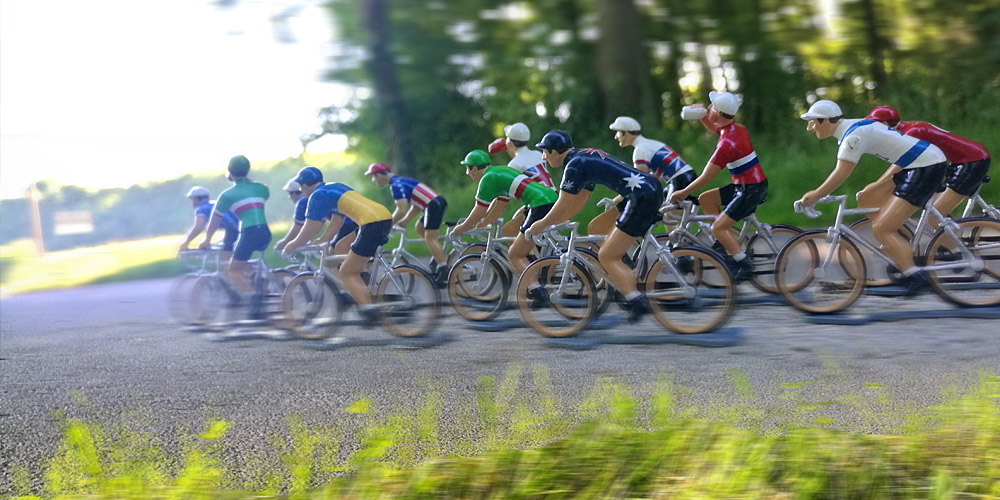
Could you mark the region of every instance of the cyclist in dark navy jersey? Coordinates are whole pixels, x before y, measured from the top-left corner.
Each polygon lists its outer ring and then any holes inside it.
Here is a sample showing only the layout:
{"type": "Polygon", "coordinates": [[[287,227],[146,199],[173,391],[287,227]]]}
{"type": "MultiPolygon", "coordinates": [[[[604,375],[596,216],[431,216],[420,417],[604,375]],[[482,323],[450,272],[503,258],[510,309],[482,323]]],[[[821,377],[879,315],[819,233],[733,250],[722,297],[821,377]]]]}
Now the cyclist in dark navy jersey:
{"type": "MultiPolygon", "coordinates": [[[[547,215],[530,226],[531,234],[536,234],[547,226],[564,222],[577,214],[587,202],[597,184],[605,186],[623,197],[626,202],[621,214],[599,252],[599,261],[625,298],[630,321],[636,321],[648,308],[648,303],[638,290],[634,275],[622,259],[628,247],[632,245],[660,220],[659,208],[664,200],[659,181],[654,175],[636,170],[629,165],[600,150],[594,149],[572,149],[572,141],[568,134],[559,130],[553,130],[546,134],[536,146],[543,151],[543,156],[552,168],[565,167],[557,201],[547,215]]],[[[539,285],[533,284],[528,291],[534,301],[546,292],[539,285]]]]}

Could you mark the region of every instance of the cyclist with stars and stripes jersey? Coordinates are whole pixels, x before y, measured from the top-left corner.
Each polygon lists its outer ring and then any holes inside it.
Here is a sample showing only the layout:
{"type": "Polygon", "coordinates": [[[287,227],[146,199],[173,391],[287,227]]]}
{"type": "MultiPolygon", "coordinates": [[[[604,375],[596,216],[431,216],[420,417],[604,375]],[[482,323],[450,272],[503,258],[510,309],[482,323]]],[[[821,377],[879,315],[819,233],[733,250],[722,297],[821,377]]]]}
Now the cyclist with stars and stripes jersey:
{"type": "MultiPolygon", "coordinates": [[[[624,296],[629,322],[637,321],[648,309],[648,302],[638,290],[633,271],[621,260],[628,248],[662,218],[659,212],[663,199],[659,180],[653,175],[636,170],[629,165],[600,150],[594,149],[572,149],[572,140],[566,132],[554,130],[547,133],[536,146],[543,151],[544,158],[552,168],[565,167],[556,203],[545,217],[531,225],[530,232],[535,235],[547,226],[567,221],[582,209],[598,183],[623,196],[626,202],[624,209],[598,253],[599,261],[612,281],[624,296]]],[[[528,287],[533,302],[546,292],[536,283],[528,287]]]]}
{"type": "Polygon", "coordinates": [[[392,174],[389,166],[382,163],[372,163],[365,173],[379,187],[389,186],[396,206],[392,216],[392,224],[405,228],[412,219],[422,212],[423,215],[416,225],[416,233],[423,238],[432,256],[431,265],[431,275],[438,284],[444,284],[449,271],[444,251],[438,239],[439,231],[447,206],[445,198],[425,184],[415,179],[392,174]]]}
{"type": "Polygon", "coordinates": [[[685,188],[675,191],[669,201],[673,203],[681,201],[693,192],[706,186],[722,169],[727,169],[732,177],[732,184],[706,191],[699,196],[699,203],[704,214],[717,216],[710,231],[716,240],[715,250],[728,254],[733,275],[736,280],[745,280],[752,277],[754,266],[741,247],[731,229],[736,222],[754,213],[757,207],[766,201],[768,183],[760,164],[746,128],[733,120],[741,104],[740,99],[729,92],[713,92],[709,95],[711,103],[708,113],[701,118],[701,122],[708,131],[719,135],[717,148],[701,175],[685,188]]]}

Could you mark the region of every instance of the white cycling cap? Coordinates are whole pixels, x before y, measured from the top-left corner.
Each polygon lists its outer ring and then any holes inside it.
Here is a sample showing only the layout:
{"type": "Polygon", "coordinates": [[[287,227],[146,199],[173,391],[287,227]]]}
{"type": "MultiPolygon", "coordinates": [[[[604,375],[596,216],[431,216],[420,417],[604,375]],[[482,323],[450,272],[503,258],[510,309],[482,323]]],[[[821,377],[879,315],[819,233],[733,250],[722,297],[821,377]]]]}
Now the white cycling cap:
{"type": "Polygon", "coordinates": [[[618,116],[615,120],[609,127],[611,130],[622,131],[640,131],[641,127],[637,120],[627,116],[618,116]]]}
{"type": "Polygon", "coordinates": [[[207,188],[200,186],[194,186],[187,193],[186,197],[190,198],[197,197],[206,197],[206,198],[210,196],[209,190],[207,188]]]}
{"type": "Polygon", "coordinates": [[[844,116],[839,106],[835,102],[828,100],[819,100],[811,105],[808,111],[799,116],[802,120],[809,120],[819,118],[834,118],[844,116]]]}

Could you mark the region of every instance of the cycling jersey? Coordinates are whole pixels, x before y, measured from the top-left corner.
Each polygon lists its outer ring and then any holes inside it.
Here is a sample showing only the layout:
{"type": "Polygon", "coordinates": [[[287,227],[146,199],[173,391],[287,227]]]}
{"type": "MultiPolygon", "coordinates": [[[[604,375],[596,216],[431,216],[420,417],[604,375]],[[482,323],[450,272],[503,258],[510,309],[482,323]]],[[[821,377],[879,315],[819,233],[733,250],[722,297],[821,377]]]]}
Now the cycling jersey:
{"type": "Polygon", "coordinates": [[[351,218],[360,226],[374,222],[391,219],[391,215],[385,207],[363,196],[342,183],[332,183],[328,184],[322,184],[310,195],[306,211],[307,220],[321,221],[326,217],[333,214],[351,218]]]}
{"type": "Polygon", "coordinates": [[[420,209],[424,209],[430,201],[439,196],[439,194],[423,183],[415,179],[395,175],[390,177],[389,183],[392,196],[394,200],[405,199],[420,209]]]}
{"type": "Polygon", "coordinates": [[[727,168],[732,178],[732,184],[756,184],[766,179],[745,127],[736,123],[732,123],[716,130],[720,137],[715,152],[708,163],[727,168]]]}
{"type": "Polygon", "coordinates": [[[558,195],[551,189],[544,187],[542,183],[531,177],[512,168],[504,166],[492,166],[486,169],[484,176],[480,180],[476,197],[476,204],[487,207],[493,199],[508,200],[512,197],[530,207],[534,207],[554,203],[558,195]]]}
{"type": "Polygon", "coordinates": [[[633,162],[636,167],[645,166],[651,174],[669,183],[676,175],[692,170],[677,153],[670,149],[662,142],[646,138],[640,135],[636,137],[633,143],[633,162]]]}
{"type": "Polygon", "coordinates": [[[239,218],[241,231],[246,228],[254,226],[267,224],[264,209],[265,202],[269,197],[269,190],[266,185],[242,177],[235,180],[235,185],[222,192],[216,204],[214,213],[224,216],[225,212],[231,211],[239,218]]]}
{"type": "MultiPolygon", "coordinates": [[[[227,233],[231,231],[238,231],[239,227],[239,220],[232,211],[227,211],[222,217],[220,228],[226,231],[227,233]]],[[[210,220],[215,202],[213,201],[206,201],[195,209],[194,215],[197,217],[204,217],[208,220],[210,220]]]]}
{"type": "Polygon", "coordinates": [[[927,142],[901,133],[885,125],[870,119],[841,120],[834,134],[840,142],[837,159],[857,163],[863,154],[871,154],[904,169],[919,168],[946,162],[945,156],[939,148],[927,142]]]}
{"type": "Polygon", "coordinates": [[[660,181],[652,175],[636,170],[627,164],[605,152],[595,149],[574,149],[569,151],[565,159],[565,168],[560,189],[571,194],[577,194],[582,190],[593,191],[596,184],[600,184],[625,197],[632,199],[646,195],[651,192],[660,193],[660,181]]]}
{"type": "Polygon", "coordinates": [[[547,187],[555,189],[553,182],[540,152],[525,147],[521,147],[516,153],[507,166],[530,176],[547,187]]]}
{"type": "Polygon", "coordinates": [[[293,223],[301,225],[305,223],[306,219],[306,210],[308,202],[308,197],[303,196],[296,202],[294,210],[293,223]]]}
{"type": "Polygon", "coordinates": [[[990,157],[989,152],[980,144],[951,133],[927,122],[915,121],[911,122],[900,122],[895,129],[904,134],[935,145],[942,151],[949,162],[955,164],[972,162],[982,160],[990,157]]]}

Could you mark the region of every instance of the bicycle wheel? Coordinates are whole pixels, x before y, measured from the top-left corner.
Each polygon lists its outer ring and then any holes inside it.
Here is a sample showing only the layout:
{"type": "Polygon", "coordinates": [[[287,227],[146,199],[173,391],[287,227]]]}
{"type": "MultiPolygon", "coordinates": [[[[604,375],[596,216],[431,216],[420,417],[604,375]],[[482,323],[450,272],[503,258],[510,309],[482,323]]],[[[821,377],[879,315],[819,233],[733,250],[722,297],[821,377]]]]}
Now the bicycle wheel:
{"type": "Polygon", "coordinates": [[[221,324],[227,323],[239,318],[239,311],[244,307],[238,304],[239,298],[229,285],[218,275],[203,275],[196,280],[191,289],[191,299],[192,323],[198,325],[221,324]]]}
{"type": "Polygon", "coordinates": [[[775,280],[779,291],[786,301],[801,311],[817,314],[835,313],[848,307],[860,297],[865,285],[866,268],[863,256],[857,246],[849,239],[842,236],[839,241],[838,248],[835,252],[827,240],[827,230],[806,231],[791,239],[779,253],[775,267],[775,280]]]}
{"type": "Polygon", "coordinates": [[[567,266],[560,262],[560,257],[552,256],[538,259],[527,267],[519,279],[516,290],[517,304],[523,319],[530,326],[543,335],[550,337],[566,337],[575,335],[585,328],[596,314],[597,306],[597,292],[590,274],[578,263],[567,266]],[[531,308],[527,292],[531,283],[539,283],[548,293],[550,303],[536,309],[531,308]],[[561,295],[555,295],[565,278],[566,282],[561,295]]]}
{"type": "Polygon", "coordinates": [[[292,270],[285,268],[271,269],[270,271],[272,275],[280,284],[280,291],[283,291],[288,284],[298,273],[292,270]]]}
{"type": "MultiPolygon", "coordinates": [[[[891,274],[899,272],[895,268],[890,266],[863,246],[857,246],[866,262],[867,274],[866,286],[884,286],[892,284],[894,280],[891,274]]],[[[881,247],[881,243],[876,240],[872,233],[872,224],[870,219],[866,217],[856,221],[849,226],[853,231],[866,241],[877,247],[881,247]]],[[[897,233],[907,241],[912,241],[913,231],[908,224],[904,224],[897,233]]]]}
{"type": "Polygon", "coordinates": [[[716,329],[726,323],[732,314],[736,302],[737,290],[735,283],[725,263],[714,253],[697,247],[681,247],[671,251],[670,264],[666,265],[660,260],[655,261],[646,273],[643,285],[654,317],[666,328],[676,333],[687,334],[705,333],[716,329]],[[711,275],[715,284],[709,284],[700,278],[701,275],[711,275]],[[680,260],[695,265],[678,268],[676,264],[680,260]]]}
{"type": "Polygon", "coordinates": [[[480,255],[469,255],[459,259],[451,269],[448,279],[448,299],[458,314],[469,321],[483,321],[493,319],[503,312],[508,299],[510,284],[507,273],[497,261],[490,259],[484,263],[480,255]]]}
{"type": "Polygon", "coordinates": [[[172,283],[168,291],[167,298],[168,309],[171,315],[178,323],[186,325],[196,324],[195,318],[197,314],[197,310],[194,306],[191,294],[195,283],[200,276],[197,274],[187,274],[180,277],[172,283]]]}
{"type": "Polygon", "coordinates": [[[378,306],[378,313],[380,321],[389,331],[398,336],[405,337],[423,336],[435,328],[440,320],[441,312],[441,300],[437,288],[422,270],[410,266],[397,266],[383,278],[379,284],[374,297],[374,304],[378,306]]]}
{"type": "Polygon", "coordinates": [[[254,283],[256,298],[261,316],[271,324],[277,326],[282,322],[283,315],[283,308],[282,304],[283,294],[288,285],[294,277],[294,274],[283,269],[269,270],[264,276],[255,279],[254,283]]]}
{"type": "MultiPolygon", "coordinates": [[[[972,262],[968,267],[926,271],[934,288],[941,297],[950,302],[963,307],[988,307],[1000,305],[1000,222],[985,218],[959,220],[959,229],[957,233],[962,243],[983,266],[974,268],[972,262]]],[[[935,234],[928,247],[927,260],[928,268],[938,264],[953,264],[962,262],[963,258],[958,248],[959,243],[954,240],[942,229],[935,234]]]]}
{"type": "Polygon", "coordinates": [[[793,226],[783,225],[772,225],[771,230],[771,239],[766,238],[759,234],[754,234],[749,240],[746,247],[747,258],[750,258],[755,267],[752,278],[752,284],[758,289],[767,293],[778,293],[774,278],[774,267],[778,252],[795,236],[803,231],[793,226]]]}
{"type": "Polygon", "coordinates": [[[478,255],[482,253],[486,250],[486,243],[473,243],[465,247],[458,255],[458,259],[462,258],[469,255],[478,255]]]}
{"type": "Polygon", "coordinates": [[[282,326],[297,336],[304,339],[322,339],[334,335],[340,326],[344,305],[339,295],[339,291],[329,280],[323,279],[317,284],[315,272],[306,272],[295,276],[285,289],[281,299],[282,317],[282,326]]]}

